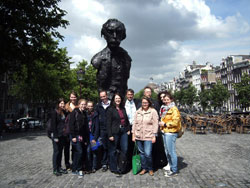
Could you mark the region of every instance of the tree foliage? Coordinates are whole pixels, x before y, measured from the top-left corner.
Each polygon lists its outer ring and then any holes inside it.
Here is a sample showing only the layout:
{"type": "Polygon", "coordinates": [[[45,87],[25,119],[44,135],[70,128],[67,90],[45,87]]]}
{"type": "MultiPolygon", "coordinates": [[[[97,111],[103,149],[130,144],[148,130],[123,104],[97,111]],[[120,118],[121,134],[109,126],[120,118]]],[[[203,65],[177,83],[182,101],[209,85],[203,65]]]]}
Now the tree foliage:
{"type": "MultiPolygon", "coordinates": [[[[66,27],[69,22],[63,19],[67,12],[58,7],[58,3],[61,0],[43,0],[39,1],[35,0],[2,0],[0,3],[0,39],[1,43],[0,52],[0,74],[7,72],[17,72],[21,73],[25,68],[29,69],[30,66],[33,66],[34,61],[45,61],[50,58],[53,58],[53,51],[43,47],[44,42],[46,43],[53,42],[48,34],[49,32],[54,38],[63,39],[63,37],[56,29],[59,27],[66,27]]],[[[47,65],[52,62],[47,61],[47,65]]]]}
{"type": "Polygon", "coordinates": [[[53,58],[49,58],[50,62],[49,64],[47,60],[41,59],[36,59],[30,68],[27,64],[22,64],[19,73],[14,73],[12,77],[13,83],[11,90],[11,94],[25,103],[33,105],[39,103],[48,104],[55,101],[60,97],[66,97],[66,91],[72,87],[72,82],[70,66],[71,62],[69,57],[67,56],[67,52],[65,48],[58,48],[58,42],[50,38],[52,40],[48,43],[43,42],[42,46],[48,50],[53,54],[53,58]]]}
{"type": "Polygon", "coordinates": [[[211,96],[210,95],[210,90],[203,89],[205,88],[203,87],[205,86],[201,85],[201,90],[198,95],[199,103],[201,105],[203,112],[204,113],[209,105],[211,96]]]}
{"type": "Polygon", "coordinates": [[[184,94],[184,89],[182,88],[181,87],[180,91],[176,90],[173,95],[175,100],[177,104],[181,105],[185,105],[184,96],[185,92],[184,94]]]}
{"type": "Polygon", "coordinates": [[[219,108],[220,110],[223,105],[223,102],[227,101],[227,100],[229,97],[230,96],[228,91],[226,87],[220,82],[217,82],[211,90],[210,94],[211,98],[210,97],[211,103],[211,105],[215,108],[219,108]]]}
{"type": "Polygon", "coordinates": [[[245,73],[242,77],[241,80],[241,82],[239,83],[234,84],[234,87],[237,92],[237,99],[240,101],[238,101],[241,106],[242,109],[245,109],[249,107],[250,105],[250,75],[249,75],[245,73]]]}
{"type": "Polygon", "coordinates": [[[81,98],[83,98],[87,100],[90,100],[94,102],[97,102],[99,98],[98,93],[97,83],[96,78],[96,74],[97,70],[90,64],[87,63],[87,61],[83,60],[82,61],[78,63],[77,67],[74,69],[72,69],[72,73],[74,89],[78,94],[80,97],[80,83],[82,87],[81,92],[81,98]],[[78,72],[80,68],[85,71],[85,74],[83,76],[83,80],[79,83],[78,84],[77,77],[77,70],[78,72]]]}
{"type": "Polygon", "coordinates": [[[191,108],[192,108],[192,107],[195,101],[196,103],[197,99],[197,89],[191,84],[190,84],[187,89],[184,90],[183,102],[191,108]]]}

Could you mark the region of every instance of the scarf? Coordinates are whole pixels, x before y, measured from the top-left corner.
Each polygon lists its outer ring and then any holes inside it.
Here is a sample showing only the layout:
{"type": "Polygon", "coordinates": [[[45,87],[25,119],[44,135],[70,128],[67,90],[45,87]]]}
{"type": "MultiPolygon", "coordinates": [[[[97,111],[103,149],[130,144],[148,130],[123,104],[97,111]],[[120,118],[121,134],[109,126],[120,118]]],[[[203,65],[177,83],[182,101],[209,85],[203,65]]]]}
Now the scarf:
{"type": "Polygon", "coordinates": [[[161,118],[165,117],[165,116],[170,108],[174,107],[176,105],[174,104],[176,103],[172,102],[168,105],[162,105],[160,111],[160,116],[161,118]]]}

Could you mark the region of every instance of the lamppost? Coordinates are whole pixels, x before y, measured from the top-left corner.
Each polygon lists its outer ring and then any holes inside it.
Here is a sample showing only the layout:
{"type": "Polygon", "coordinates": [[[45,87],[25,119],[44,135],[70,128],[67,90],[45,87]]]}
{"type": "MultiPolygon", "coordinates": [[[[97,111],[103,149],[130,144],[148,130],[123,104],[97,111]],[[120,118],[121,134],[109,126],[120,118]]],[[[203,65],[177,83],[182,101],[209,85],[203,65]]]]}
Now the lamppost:
{"type": "Polygon", "coordinates": [[[83,68],[80,68],[77,72],[77,79],[80,85],[80,99],[81,97],[82,82],[84,77],[83,77],[85,73],[86,72],[81,69],[83,68]]]}

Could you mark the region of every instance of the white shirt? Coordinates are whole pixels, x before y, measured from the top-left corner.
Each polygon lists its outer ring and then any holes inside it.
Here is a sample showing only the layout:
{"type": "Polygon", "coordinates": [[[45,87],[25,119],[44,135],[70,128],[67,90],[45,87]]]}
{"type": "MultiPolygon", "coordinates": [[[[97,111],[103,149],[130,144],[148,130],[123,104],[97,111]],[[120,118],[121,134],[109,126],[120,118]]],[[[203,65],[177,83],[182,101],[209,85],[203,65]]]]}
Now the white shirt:
{"type": "Polygon", "coordinates": [[[128,118],[129,121],[132,126],[133,122],[136,110],[136,106],[134,102],[134,100],[128,101],[130,100],[126,100],[125,107],[128,118]]]}
{"type": "Polygon", "coordinates": [[[105,110],[110,104],[110,100],[108,100],[108,102],[106,104],[102,102],[102,105],[105,110]]]}

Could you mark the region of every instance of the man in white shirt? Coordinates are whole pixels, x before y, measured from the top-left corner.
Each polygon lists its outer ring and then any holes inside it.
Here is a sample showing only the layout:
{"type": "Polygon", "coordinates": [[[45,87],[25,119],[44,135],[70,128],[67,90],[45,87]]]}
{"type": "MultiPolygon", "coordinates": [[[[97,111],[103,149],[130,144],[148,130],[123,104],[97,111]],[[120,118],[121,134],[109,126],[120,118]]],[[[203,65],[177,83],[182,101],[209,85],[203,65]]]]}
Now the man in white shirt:
{"type": "Polygon", "coordinates": [[[128,118],[131,126],[132,126],[132,125],[134,118],[135,113],[138,108],[138,103],[139,103],[137,99],[134,99],[134,90],[132,89],[128,89],[126,92],[126,97],[127,99],[125,103],[125,107],[128,118]]]}
{"type": "MultiPolygon", "coordinates": [[[[140,100],[136,99],[134,99],[134,90],[132,89],[128,89],[126,92],[126,98],[125,107],[127,115],[129,120],[130,126],[131,129],[133,124],[134,118],[136,111],[139,107],[139,105],[138,105],[140,100]]],[[[129,140],[128,147],[128,162],[131,162],[132,160],[133,150],[134,146],[134,142],[132,140],[132,134],[130,134],[128,140],[129,140]]]]}

